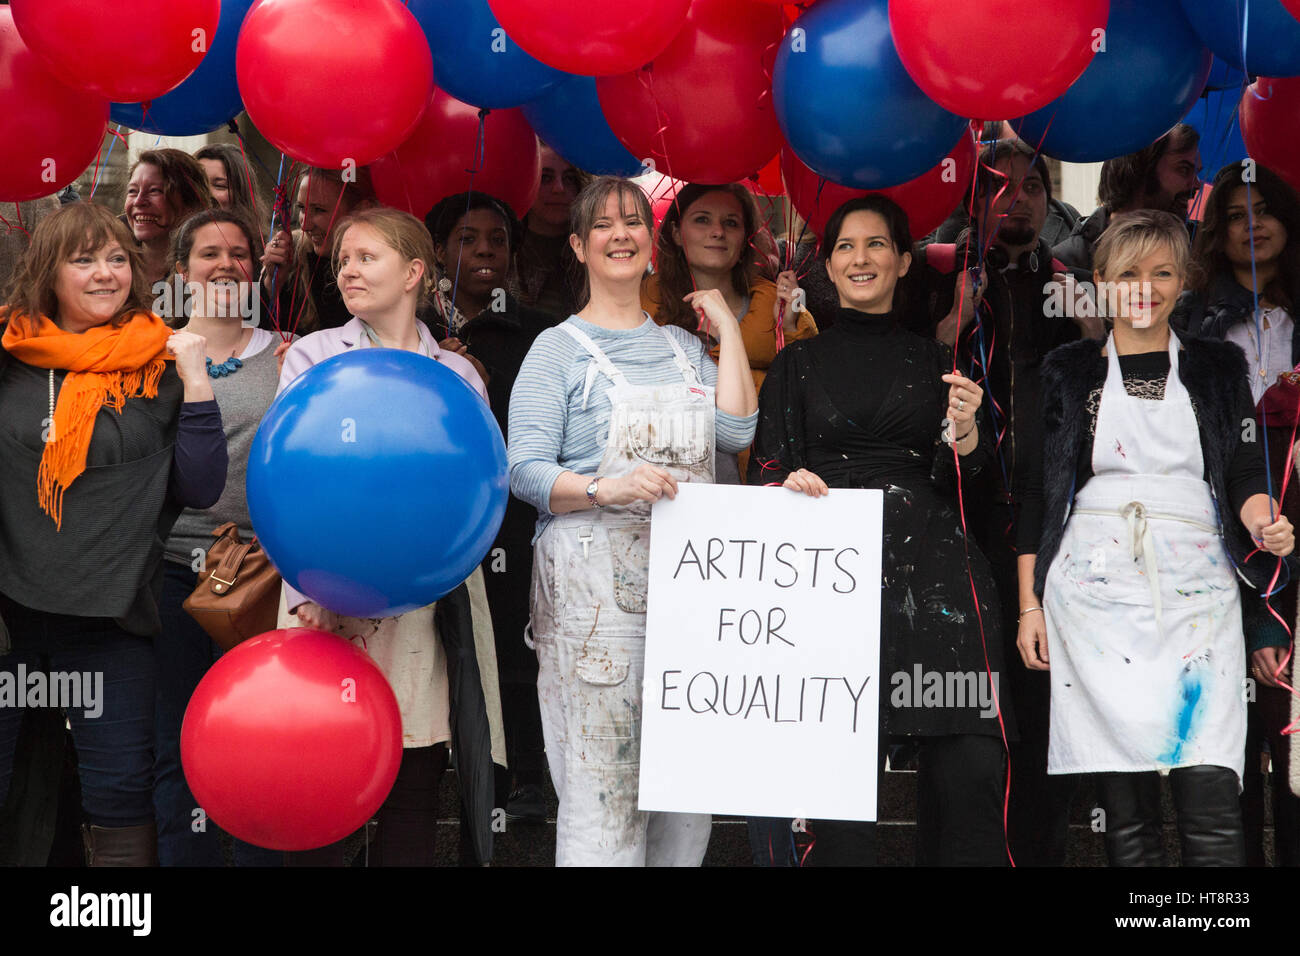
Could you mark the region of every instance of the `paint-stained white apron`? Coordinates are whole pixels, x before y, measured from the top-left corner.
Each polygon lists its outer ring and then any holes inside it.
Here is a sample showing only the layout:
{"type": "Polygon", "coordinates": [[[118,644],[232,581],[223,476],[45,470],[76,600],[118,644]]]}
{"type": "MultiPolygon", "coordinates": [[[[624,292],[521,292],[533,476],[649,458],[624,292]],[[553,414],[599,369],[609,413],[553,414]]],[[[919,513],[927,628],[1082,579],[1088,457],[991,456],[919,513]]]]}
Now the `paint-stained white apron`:
{"type": "Polygon", "coordinates": [[[1244,646],[1237,580],[1220,534],[1215,502],[1206,481],[1195,413],[1178,373],[1178,340],[1170,333],[1170,369],[1163,400],[1143,400],[1126,394],[1113,339],[1108,341],[1109,367],[1096,421],[1092,476],[1078,493],[1062,542],[1046,578],[1044,600],[1051,670],[1050,773],[1162,771],[1193,765],[1218,765],[1243,773],[1246,723],[1244,646]]]}
{"type": "MultiPolygon", "coordinates": [[[[637,809],[650,525],[648,502],[622,508],[591,509],[554,518],[536,543],[532,585],[531,628],[539,660],[538,691],[548,763],[559,800],[556,866],[699,866],[707,847],[711,822],[709,815],[642,813],[637,809]]],[[[614,382],[608,393],[612,407],[609,435],[598,473],[605,479],[624,476],[644,463],[663,466],[679,481],[713,482],[715,441],[714,390],[704,385],[678,343],[665,331],[684,382],[652,386],[632,386],[589,337],[569,323],[561,326],[589,352],[593,361],[586,392],[599,372],[614,382]]]]}

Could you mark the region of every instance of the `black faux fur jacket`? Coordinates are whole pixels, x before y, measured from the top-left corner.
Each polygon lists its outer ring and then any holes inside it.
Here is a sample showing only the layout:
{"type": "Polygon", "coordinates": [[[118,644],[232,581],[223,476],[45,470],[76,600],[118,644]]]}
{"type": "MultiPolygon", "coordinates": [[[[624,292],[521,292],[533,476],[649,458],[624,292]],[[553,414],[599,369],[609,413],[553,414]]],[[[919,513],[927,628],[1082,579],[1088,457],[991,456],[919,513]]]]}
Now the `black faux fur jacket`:
{"type": "MultiPolygon", "coordinates": [[[[1227,495],[1226,474],[1242,440],[1258,433],[1252,416],[1243,420],[1243,410],[1251,408],[1244,352],[1235,344],[1180,335],[1179,375],[1191,398],[1205,461],[1205,473],[1216,503],[1226,548],[1240,575],[1257,591],[1265,590],[1277,564],[1266,555],[1256,555],[1247,566],[1243,559],[1255,546],[1227,495]]],[[[1104,343],[1089,339],[1062,345],[1048,354],[1041,366],[1043,429],[1042,460],[1043,521],[1035,568],[1035,593],[1042,596],[1047,572],[1061,542],[1072,503],[1077,463],[1088,425],[1087,399],[1091,391],[1106,380],[1107,362],[1101,350],[1104,343]]],[[[1280,575],[1277,586],[1284,585],[1298,567],[1294,554],[1280,575]]]]}

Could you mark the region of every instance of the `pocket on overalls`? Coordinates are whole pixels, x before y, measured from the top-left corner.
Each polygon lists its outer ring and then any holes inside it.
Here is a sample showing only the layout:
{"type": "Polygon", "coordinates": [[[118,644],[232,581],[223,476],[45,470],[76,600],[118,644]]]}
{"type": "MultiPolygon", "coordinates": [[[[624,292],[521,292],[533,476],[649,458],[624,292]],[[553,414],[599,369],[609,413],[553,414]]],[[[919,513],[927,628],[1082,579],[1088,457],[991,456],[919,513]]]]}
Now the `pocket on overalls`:
{"type": "Polygon", "coordinates": [[[608,531],[612,560],[614,598],[619,608],[628,613],[642,614],[646,612],[646,597],[648,585],[649,539],[649,523],[638,527],[612,528],[608,531]]]}
{"type": "MultiPolygon", "coordinates": [[[[640,713],[639,704],[639,687],[629,680],[632,664],[625,654],[618,652],[603,642],[593,641],[585,644],[575,664],[576,683],[575,688],[581,699],[579,710],[583,759],[593,767],[636,766],[639,762],[640,713]]],[[[610,780],[609,790],[616,789],[610,780]]],[[[630,791],[635,792],[634,780],[630,791]]]]}

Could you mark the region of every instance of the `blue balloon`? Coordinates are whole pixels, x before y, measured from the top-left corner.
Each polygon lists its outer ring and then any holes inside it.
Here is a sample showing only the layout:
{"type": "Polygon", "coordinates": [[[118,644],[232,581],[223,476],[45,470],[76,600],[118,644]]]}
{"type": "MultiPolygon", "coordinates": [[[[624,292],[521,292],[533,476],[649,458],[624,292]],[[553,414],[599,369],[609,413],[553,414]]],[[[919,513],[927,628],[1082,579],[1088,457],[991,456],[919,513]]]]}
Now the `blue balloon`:
{"type": "Polygon", "coordinates": [[[781,43],[774,71],[774,105],[780,125],[793,151],[814,171],[835,183],[862,189],[885,188],[907,182],[943,161],[968,122],[938,106],[924,94],[904,69],[890,34],[887,0],[822,0],[800,16],[781,43]]]}
{"type": "Polygon", "coordinates": [[[567,75],[527,55],[506,33],[485,0],[410,0],[408,7],[424,31],[432,51],[437,85],[457,99],[480,108],[496,109],[513,108],[536,98],[567,75]]]}
{"type": "Polygon", "coordinates": [[[1238,118],[1238,105],[1241,95],[1240,88],[1222,90],[1207,90],[1182,120],[1200,132],[1199,148],[1203,167],[1201,178],[1207,182],[1211,181],[1218,170],[1228,163],[1235,163],[1247,157],[1248,151],[1243,141],[1238,118]]]}
{"type": "Polygon", "coordinates": [[[352,617],[387,617],[429,605],[462,583],[486,555],[500,527],[509,494],[505,442],[486,402],[454,371],[415,353],[383,348],[352,350],[321,362],[293,381],[273,402],[254,437],[247,472],[247,501],[256,535],[285,581],[324,607],[352,617]]]}
{"type": "Polygon", "coordinates": [[[1099,51],[1080,78],[1058,99],[1012,124],[1019,136],[1031,146],[1041,145],[1042,153],[1069,162],[1098,162],[1144,149],[1180,121],[1204,89],[1213,60],[1182,14],[1177,0],[1111,0],[1103,53],[1099,51]]]}
{"type": "Polygon", "coordinates": [[[1180,0],[1187,18],[1203,43],[1228,64],[1249,74],[1276,77],[1300,75],[1300,21],[1277,0],[1220,0],[1180,0]],[[1243,63],[1243,33],[1245,40],[1245,59],[1243,63]]]}
{"type": "Polygon", "coordinates": [[[255,0],[222,0],[218,26],[207,51],[196,70],[176,88],[150,102],[146,115],[142,104],[111,104],[109,117],[118,124],[151,133],[173,136],[198,135],[222,128],[244,109],[236,78],[235,59],[237,42],[243,20],[255,0]]]}
{"type": "Polygon", "coordinates": [[[541,139],[569,163],[590,173],[601,175],[634,176],[643,172],[641,162],[624,147],[609,127],[599,103],[595,77],[568,75],[538,99],[521,107],[525,117],[541,139]]]}
{"type": "Polygon", "coordinates": [[[1245,73],[1216,56],[1213,59],[1213,64],[1206,85],[1206,90],[1226,90],[1231,89],[1242,90],[1247,84],[1248,79],[1245,73]]]}

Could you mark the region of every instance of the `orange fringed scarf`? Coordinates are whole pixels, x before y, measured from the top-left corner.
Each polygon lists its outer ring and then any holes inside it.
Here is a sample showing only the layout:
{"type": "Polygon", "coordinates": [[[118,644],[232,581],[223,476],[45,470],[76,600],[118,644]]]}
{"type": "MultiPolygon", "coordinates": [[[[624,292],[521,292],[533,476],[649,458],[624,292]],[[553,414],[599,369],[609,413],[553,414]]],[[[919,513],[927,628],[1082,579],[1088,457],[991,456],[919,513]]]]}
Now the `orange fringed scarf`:
{"type": "MultiPolygon", "coordinates": [[[[96,416],[105,404],[120,413],[128,397],[156,397],[166,358],[165,346],[171,331],[160,318],[148,312],[135,312],[119,327],[108,324],[77,333],[66,332],[45,316],[38,317],[34,331],[29,331],[30,321],[7,321],[1,342],[9,353],[30,367],[68,371],[58,395],[50,435],[43,452],[36,480],[40,508],[52,517],[60,531],[64,491],[84,471],[96,416]]],[[[4,310],[0,312],[0,322],[21,317],[4,310]]]]}

